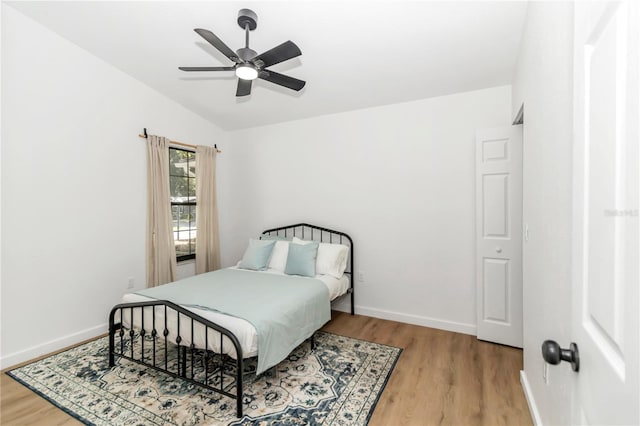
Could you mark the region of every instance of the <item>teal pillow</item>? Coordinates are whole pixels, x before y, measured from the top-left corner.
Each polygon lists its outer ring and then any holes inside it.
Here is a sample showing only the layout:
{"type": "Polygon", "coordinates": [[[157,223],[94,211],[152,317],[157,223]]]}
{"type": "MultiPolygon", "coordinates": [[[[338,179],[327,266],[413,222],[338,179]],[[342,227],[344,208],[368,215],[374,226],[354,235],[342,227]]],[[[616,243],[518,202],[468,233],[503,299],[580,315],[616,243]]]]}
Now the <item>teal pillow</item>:
{"type": "Polygon", "coordinates": [[[257,270],[263,270],[267,269],[272,251],[276,241],[274,240],[260,240],[250,239],[249,244],[240,263],[239,263],[238,267],[242,269],[257,270]]]}
{"type": "Polygon", "coordinates": [[[290,243],[286,266],[285,269],[285,274],[292,275],[298,275],[310,277],[314,277],[316,270],[316,259],[319,245],[318,241],[305,244],[300,244],[290,243]]]}

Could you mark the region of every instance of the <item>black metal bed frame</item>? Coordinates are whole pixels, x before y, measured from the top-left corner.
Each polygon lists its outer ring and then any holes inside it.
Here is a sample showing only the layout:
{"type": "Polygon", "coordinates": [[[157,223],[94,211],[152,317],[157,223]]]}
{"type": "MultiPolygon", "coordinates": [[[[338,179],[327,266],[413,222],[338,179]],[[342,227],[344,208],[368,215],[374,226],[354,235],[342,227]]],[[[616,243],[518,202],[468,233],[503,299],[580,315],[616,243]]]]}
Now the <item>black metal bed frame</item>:
{"type": "MultiPolygon", "coordinates": [[[[123,358],[217,392],[236,400],[236,414],[239,418],[243,416],[242,400],[243,396],[243,355],[242,348],[236,336],[229,330],[167,300],[149,301],[119,304],[113,307],[109,316],[109,367],[115,367],[115,357],[123,358]],[[210,331],[219,333],[219,354],[209,349],[210,331]],[[204,331],[204,347],[198,347],[194,342],[196,328],[204,331]],[[225,340],[232,345],[236,355],[235,359],[224,352],[225,340]],[[145,326],[145,318],[150,314],[152,323],[145,326]],[[130,327],[126,329],[124,320],[127,313],[130,327]],[[176,321],[169,321],[168,314],[175,315],[176,321]],[[175,337],[170,330],[169,325],[176,327],[175,337]],[[147,347],[150,354],[145,354],[145,342],[152,347],[147,347]],[[181,320],[184,326],[181,334],[181,320]],[[162,319],[156,319],[160,313],[162,319]],[[136,324],[136,315],[140,318],[136,324]],[[225,386],[225,377],[229,382],[225,386]],[[230,392],[235,387],[236,393],[230,392]],[[190,367],[186,364],[189,359],[190,367]]],[[[351,295],[351,314],[354,315],[354,293],[353,288],[354,266],[353,242],[349,235],[330,229],[304,223],[264,230],[261,235],[292,236],[315,241],[343,244],[348,243],[350,256],[345,273],[350,277],[350,287],[346,292],[351,295]]],[[[310,337],[312,350],[315,346],[313,333],[310,337]]]]}

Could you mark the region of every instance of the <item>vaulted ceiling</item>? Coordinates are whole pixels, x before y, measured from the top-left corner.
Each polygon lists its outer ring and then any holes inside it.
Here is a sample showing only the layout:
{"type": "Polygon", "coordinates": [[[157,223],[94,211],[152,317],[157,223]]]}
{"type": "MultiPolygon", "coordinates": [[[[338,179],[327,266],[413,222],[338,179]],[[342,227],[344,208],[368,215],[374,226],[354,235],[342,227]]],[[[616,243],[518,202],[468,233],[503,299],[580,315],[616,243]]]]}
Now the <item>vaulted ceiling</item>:
{"type": "Polygon", "coordinates": [[[8,2],[15,8],[79,46],[224,129],[238,129],[502,85],[511,83],[527,8],[526,2],[392,1],[289,1],[139,2],[80,1],[60,2],[8,2]],[[235,22],[240,8],[250,8],[258,14],[258,28],[250,33],[250,47],[260,53],[290,39],[300,47],[303,56],[272,66],[273,70],[306,81],[307,85],[302,91],[296,92],[256,79],[250,97],[235,97],[236,78],[233,72],[205,73],[186,73],[178,70],[178,66],[230,66],[231,62],[194,32],[194,28],[208,28],[234,50],[244,46],[244,32],[235,22]]]}

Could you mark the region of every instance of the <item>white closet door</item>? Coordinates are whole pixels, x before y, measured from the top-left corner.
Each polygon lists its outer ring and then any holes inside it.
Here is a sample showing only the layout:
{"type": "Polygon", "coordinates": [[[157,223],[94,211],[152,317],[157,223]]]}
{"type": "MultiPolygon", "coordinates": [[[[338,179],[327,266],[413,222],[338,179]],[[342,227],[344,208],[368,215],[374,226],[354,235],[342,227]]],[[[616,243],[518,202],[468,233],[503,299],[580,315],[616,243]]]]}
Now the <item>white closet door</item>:
{"type": "Polygon", "coordinates": [[[522,347],[522,155],[522,126],[509,126],[511,127],[477,130],[476,135],[476,263],[477,303],[477,335],[478,339],[504,344],[517,347],[522,347]]]}

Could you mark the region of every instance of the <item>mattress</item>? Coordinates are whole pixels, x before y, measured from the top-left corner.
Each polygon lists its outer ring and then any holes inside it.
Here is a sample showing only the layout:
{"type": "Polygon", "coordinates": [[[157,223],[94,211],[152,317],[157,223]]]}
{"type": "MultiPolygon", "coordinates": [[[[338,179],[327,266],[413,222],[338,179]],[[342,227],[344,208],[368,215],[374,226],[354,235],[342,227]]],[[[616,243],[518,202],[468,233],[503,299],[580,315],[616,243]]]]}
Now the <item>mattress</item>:
{"type": "MultiPolygon", "coordinates": [[[[252,324],[243,319],[212,311],[190,307],[184,308],[232,332],[238,340],[242,349],[243,358],[252,357],[258,355],[258,338],[256,330],[252,324]]],[[[234,347],[226,337],[221,340],[220,335],[217,331],[209,329],[208,334],[202,325],[195,324],[192,338],[190,324],[185,325],[186,319],[181,315],[182,329],[180,333],[182,345],[189,345],[193,342],[197,347],[202,348],[206,347],[214,352],[227,354],[235,359],[237,355],[234,347]]],[[[346,293],[349,287],[349,276],[344,275],[339,279],[326,275],[314,277],[327,286],[332,301],[346,293]]],[[[144,328],[150,334],[153,322],[152,310],[149,308],[144,310],[144,316],[138,311],[133,311],[133,327],[139,329],[144,328]]],[[[169,331],[168,340],[174,342],[178,334],[176,312],[169,309],[166,316],[166,324],[169,331]]],[[[154,299],[132,293],[122,296],[122,303],[129,303],[149,301],[154,299]]],[[[162,329],[165,322],[165,312],[163,308],[156,307],[155,321],[162,329]]],[[[122,322],[125,327],[131,327],[131,312],[125,309],[122,313],[122,322]]],[[[285,275],[279,271],[270,269],[266,271],[251,271],[257,274],[274,274],[285,275]]],[[[118,314],[115,319],[121,319],[118,314]]]]}

